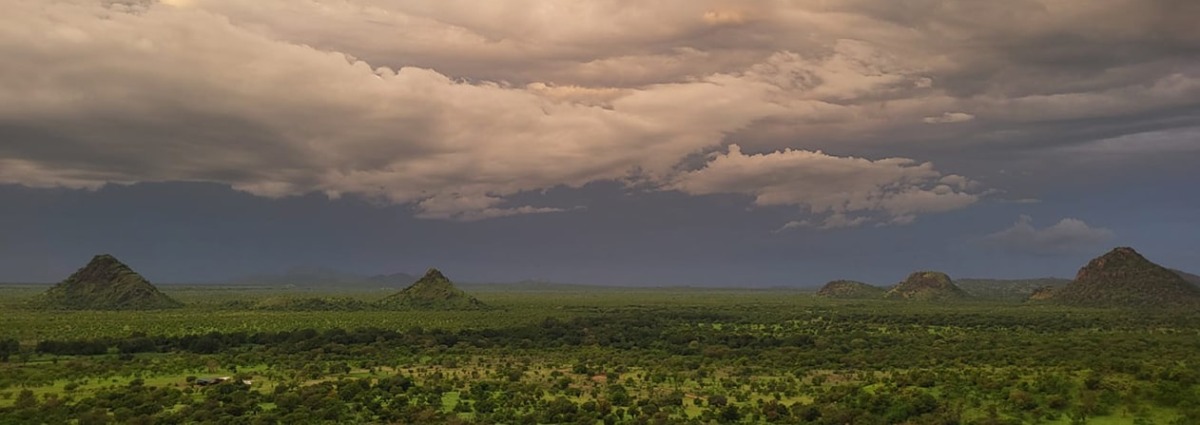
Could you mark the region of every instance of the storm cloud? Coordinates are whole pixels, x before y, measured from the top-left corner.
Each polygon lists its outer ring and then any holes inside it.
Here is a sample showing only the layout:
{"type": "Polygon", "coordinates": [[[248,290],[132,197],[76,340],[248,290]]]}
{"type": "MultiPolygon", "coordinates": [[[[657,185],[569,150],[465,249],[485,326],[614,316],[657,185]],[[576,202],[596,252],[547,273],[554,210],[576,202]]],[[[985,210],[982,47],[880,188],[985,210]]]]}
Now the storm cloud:
{"type": "MultiPolygon", "coordinates": [[[[513,201],[519,195],[610,180],[648,191],[746,195],[750,206],[794,208],[795,220],[780,224],[785,228],[911,223],[918,216],[970,207],[993,193],[1022,193],[1027,180],[1005,178],[1006,165],[975,168],[963,150],[1019,159],[1031,170],[1052,162],[1055,155],[1143,141],[1142,134],[1180,134],[1194,142],[1200,116],[1200,31],[1188,17],[1200,15],[1200,6],[1188,1],[1023,1],[999,3],[943,1],[878,2],[560,1],[264,1],[182,0],[143,2],[16,0],[0,19],[0,184],[91,189],[107,184],[190,181],[214,182],[267,198],[317,193],[412,206],[416,217],[470,221],[512,215],[569,211],[574,208],[513,201]]],[[[1131,157],[1163,149],[1162,144],[1144,143],[1131,157]]]]}

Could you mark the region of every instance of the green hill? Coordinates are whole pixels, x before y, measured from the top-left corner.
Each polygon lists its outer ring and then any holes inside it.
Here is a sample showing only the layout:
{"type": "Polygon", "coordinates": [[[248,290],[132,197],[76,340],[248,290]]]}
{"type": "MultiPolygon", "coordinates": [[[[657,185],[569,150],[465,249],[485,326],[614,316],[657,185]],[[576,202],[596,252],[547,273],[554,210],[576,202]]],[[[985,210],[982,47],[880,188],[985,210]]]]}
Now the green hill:
{"type": "Polygon", "coordinates": [[[815,295],[823,297],[841,299],[879,299],[886,293],[885,289],[874,286],[861,282],[849,280],[836,280],[826,283],[815,295]]]}
{"type": "Polygon", "coordinates": [[[1049,300],[1059,304],[1104,307],[1141,307],[1145,308],[1200,305],[1200,289],[1192,285],[1177,273],[1149,261],[1130,247],[1118,247],[1103,255],[1092,260],[1079,271],[1074,281],[1059,290],[1049,300]]]}
{"type": "Polygon", "coordinates": [[[406,288],[379,301],[379,307],[391,309],[434,310],[475,310],[488,308],[485,304],[459,289],[437,269],[429,269],[424,276],[406,288]]]}
{"type": "Polygon", "coordinates": [[[163,294],[153,285],[140,275],[111,255],[103,254],[96,256],[85,266],[77,271],[65,280],[55,285],[33,300],[33,305],[41,308],[79,310],[145,310],[175,308],[182,307],[181,303],[163,294]]]}
{"type": "Polygon", "coordinates": [[[969,297],[963,290],[956,286],[947,274],[934,271],[919,271],[911,274],[904,280],[887,292],[885,296],[891,299],[897,299],[923,301],[939,301],[961,299],[969,297]]]}

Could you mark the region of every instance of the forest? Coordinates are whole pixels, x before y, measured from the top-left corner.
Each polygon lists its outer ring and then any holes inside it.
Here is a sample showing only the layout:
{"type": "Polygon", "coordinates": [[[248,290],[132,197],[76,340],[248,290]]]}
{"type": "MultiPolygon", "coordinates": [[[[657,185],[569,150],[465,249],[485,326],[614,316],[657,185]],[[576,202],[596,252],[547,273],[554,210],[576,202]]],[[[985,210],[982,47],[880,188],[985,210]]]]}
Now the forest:
{"type": "MultiPolygon", "coordinates": [[[[245,300],[275,300],[295,296],[270,288],[163,287],[186,306],[178,309],[143,311],[48,311],[21,307],[38,288],[7,285],[0,289],[5,309],[0,328],[0,423],[133,423],[156,424],[197,423],[581,423],[1006,424],[1200,424],[1200,314],[1193,310],[1086,308],[981,300],[940,303],[883,300],[830,300],[797,290],[643,289],[473,290],[491,309],[474,311],[286,310],[245,308],[245,300]]],[[[308,294],[306,298],[371,299],[378,294],[308,294]]]]}

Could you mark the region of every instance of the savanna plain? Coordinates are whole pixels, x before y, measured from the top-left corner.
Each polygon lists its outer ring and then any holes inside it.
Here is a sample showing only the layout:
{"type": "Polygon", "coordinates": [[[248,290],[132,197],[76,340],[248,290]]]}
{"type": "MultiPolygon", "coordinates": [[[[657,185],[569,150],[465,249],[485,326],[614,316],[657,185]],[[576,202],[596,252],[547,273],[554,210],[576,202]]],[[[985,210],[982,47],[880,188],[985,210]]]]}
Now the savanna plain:
{"type": "Polygon", "coordinates": [[[5,305],[0,325],[0,423],[751,423],[884,424],[1021,423],[1200,424],[1200,316],[1194,312],[1079,308],[985,299],[950,303],[912,303],[887,300],[831,300],[797,290],[617,289],[590,287],[475,287],[470,291],[491,308],[465,311],[297,310],[286,300],[324,299],[347,303],[375,300],[384,294],[372,291],[297,294],[295,289],[236,286],[163,286],[163,291],[184,303],[183,308],[147,311],[49,311],[24,307],[44,286],[6,285],[0,289],[5,305]]]}

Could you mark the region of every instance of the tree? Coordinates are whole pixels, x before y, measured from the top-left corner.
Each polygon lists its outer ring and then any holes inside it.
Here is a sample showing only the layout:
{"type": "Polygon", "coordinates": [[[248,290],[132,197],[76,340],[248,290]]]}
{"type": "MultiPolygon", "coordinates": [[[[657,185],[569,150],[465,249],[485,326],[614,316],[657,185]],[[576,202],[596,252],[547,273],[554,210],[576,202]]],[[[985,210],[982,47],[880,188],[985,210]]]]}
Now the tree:
{"type": "Polygon", "coordinates": [[[10,338],[6,339],[0,340],[0,362],[8,362],[12,354],[16,354],[20,352],[19,341],[10,338]]]}
{"type": "Polygon", "coordinates": [[[720,418],[721,421],[726,423],[737,422],[741,418],[741,414],[739,410],[736,405],[728,405],[721,411],[720,418]]]}

